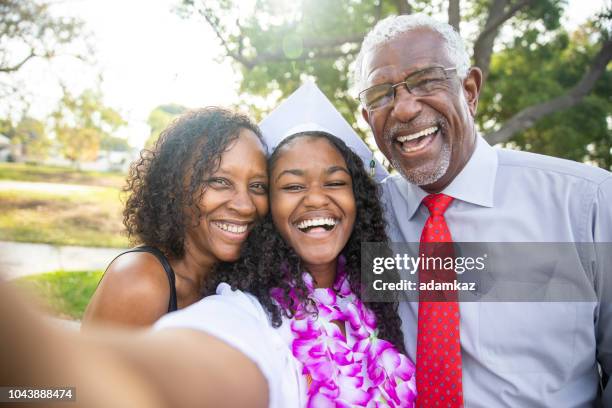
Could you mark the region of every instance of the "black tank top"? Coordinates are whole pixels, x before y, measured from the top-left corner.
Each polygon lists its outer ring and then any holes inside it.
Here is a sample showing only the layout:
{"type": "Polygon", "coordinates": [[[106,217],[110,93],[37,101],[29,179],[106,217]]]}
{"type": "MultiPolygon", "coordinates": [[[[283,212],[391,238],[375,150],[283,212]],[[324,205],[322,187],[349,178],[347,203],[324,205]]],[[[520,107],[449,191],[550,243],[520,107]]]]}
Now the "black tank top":
{"type": "Polygon", "coordinates": [[[168,312],[172,312],[177,310],[177,301],[175,281],[175,274],[168,260],[164,254],[158,249],[154,247],[148,246],[139,246],[123,252],[113,259],[113,261],[119,257],[127,253],[138,252],[144,252],[152,254],[156,257],[163,267],[167,276],[169,283],[170,291],[170,295],[168,308],[168,312]]]}

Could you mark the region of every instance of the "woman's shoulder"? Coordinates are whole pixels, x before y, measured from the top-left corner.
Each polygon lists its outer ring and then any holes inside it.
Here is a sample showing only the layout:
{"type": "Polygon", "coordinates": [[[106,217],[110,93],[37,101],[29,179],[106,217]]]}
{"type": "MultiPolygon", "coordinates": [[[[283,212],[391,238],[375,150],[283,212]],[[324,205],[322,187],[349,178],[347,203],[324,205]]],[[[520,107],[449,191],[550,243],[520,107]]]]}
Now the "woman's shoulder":
{"type": "Polygon", "coordinates": [[[89,304],[83,322],[92,321],[141,326],[152,324],[161,316],[167,313],[170,294],[168,278],[164,267],[153,253],[146,252],[126,252],[113,260],[105,272],[89,304]]]}
{"type": "Polygon", "coordinates": [[[166,308],[168,297],[168,278],[164,267],[161,263],[157,256],[150,252],[126,252],[115,258],[108,267],[101,282],[106,282],[115,286],[117,291],[132,293],[132,295],[157,296],[164,294],[166,308]]]}

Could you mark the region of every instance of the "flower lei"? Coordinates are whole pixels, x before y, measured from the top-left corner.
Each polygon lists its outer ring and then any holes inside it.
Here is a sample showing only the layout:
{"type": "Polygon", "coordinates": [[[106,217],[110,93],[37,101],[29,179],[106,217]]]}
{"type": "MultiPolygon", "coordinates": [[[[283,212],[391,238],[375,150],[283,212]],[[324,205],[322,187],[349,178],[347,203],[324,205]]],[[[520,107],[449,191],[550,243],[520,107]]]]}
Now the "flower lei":
{"type": "MultiPolygon", "coordinates": [[[[309,383],[307,407],[319,408],[324,407],[413,407],[416,400],[415,366],[406,356],[398,352],[391,343],[377,337],[376,320],[374,313],[368,309],[352,291],[346,277],[344,257],[339,257],[336,280],[332,288],[315,288],[311,274],[304,273],[303,278],[311,297],[318,309],[318,316],[306,311],[301,304],[290,323],[293,340],[291,345],[293,354],[303,365],[302,373],[309,383]],[[339,327],[333,321],[345,323],[346,337],[342,333],[339,327]]],[[[271,295],[281,307],[287,307],[280,288],[273,288],[271,295]]],[[[295,300],[295,294],[292,290],[288,295],[295,300]]]]}

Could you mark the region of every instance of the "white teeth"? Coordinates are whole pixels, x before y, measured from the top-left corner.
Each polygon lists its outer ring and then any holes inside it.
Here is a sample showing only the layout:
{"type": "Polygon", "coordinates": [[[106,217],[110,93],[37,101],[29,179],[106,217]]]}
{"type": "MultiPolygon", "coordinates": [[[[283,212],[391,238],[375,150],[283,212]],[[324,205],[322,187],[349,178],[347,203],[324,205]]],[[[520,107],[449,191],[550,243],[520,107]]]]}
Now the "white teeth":
{"type": "Polygon", "coordinates": [[[438,129],[438,128],[439,127],[435,126],[423,130],[419,132],[412,134],[399,137],[396,140],[401,143],[419,138],[420,137],[435,133],[438,129]]]}
{"type": "Polygon", "coordinates": [[[246,231],[248,227],[247,225],[240,225],[228,223],[215,222],[216,227],[217,226],[221,229],[232,233],[239,234],[246,232],[246,231]]]}
{"type": "Polygon", "coordinates": [[[316,219],[311,219],[305,220],[296,225],[298,229],[302,230],[307,228],[310,227],[327,225],[330,226],[335,226],[337,222],[335,219],[331,218],[314,218],[316,219]]]}

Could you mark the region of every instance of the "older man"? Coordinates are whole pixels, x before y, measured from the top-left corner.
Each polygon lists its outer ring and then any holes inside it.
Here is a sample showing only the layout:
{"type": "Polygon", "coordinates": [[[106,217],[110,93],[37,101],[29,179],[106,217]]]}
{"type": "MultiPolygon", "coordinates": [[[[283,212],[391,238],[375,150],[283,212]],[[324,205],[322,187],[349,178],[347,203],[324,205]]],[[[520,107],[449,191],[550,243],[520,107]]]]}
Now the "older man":
{"type": "MultiPolygon", "coordinates": [[[[612,242],[612,176],[609,172],[577,163],[534,154],[493,148],[477,133],[474,122],[482,80],[480,69],[471,66],[462,40],[450,26],[421,15],[387,17],[366,36],[356,64],[356,79],[359,86],[363,117],[370,125],[379,148],[400,174],[389,178],[383,183],[392,240],[402,242],[577,242],[587,243],[612,242]]],[[[604,302],[509,303],[429,302],[422,300],[400,305],[407,350],[417,365],[418,405],[422,407],[448,406],[453,407],[584,407],[603,402],[604,406],[612,406],[612,384],[606,384],[612,369],[612,307],[604,302]]],[[[600,269],[595,274],[610,273],[600,269]]]]}

